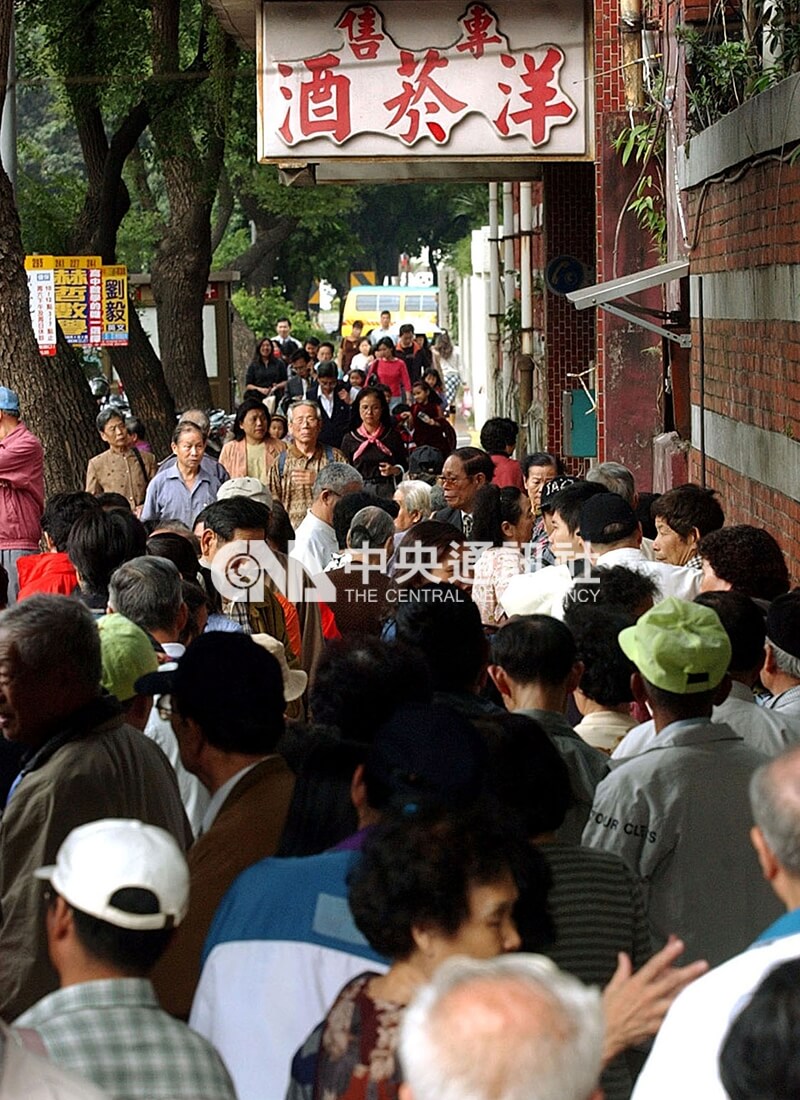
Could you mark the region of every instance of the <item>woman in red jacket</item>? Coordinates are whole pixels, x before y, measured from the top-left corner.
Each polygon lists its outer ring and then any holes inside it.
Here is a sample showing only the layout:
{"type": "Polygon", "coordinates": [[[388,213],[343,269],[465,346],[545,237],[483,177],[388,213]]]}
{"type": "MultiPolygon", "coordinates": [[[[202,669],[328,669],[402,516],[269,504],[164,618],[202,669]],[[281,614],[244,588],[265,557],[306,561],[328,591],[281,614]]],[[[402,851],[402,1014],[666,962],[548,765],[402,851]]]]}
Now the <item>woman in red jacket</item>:
{"type": "Polygon", "coordinates": [[[411,392],[411,382],[405,362],[395,356],[395,346],[393,340],[389,337],[384,337],[377,341],[375,349],[375,359],[371,365],[367,377],[368,385],[374,377],[379,384],[387,386],[390,392],[389,409],[393,409],[397,404],[407,402],[411,392]]]}

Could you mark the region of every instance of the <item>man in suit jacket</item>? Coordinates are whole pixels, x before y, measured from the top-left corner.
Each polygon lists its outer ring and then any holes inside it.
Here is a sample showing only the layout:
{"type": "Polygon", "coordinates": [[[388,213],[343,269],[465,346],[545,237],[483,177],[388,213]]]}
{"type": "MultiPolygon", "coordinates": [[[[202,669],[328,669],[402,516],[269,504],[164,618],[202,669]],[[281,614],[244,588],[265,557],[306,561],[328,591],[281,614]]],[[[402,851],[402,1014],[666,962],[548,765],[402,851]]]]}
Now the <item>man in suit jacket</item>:
{"type": "Polygon", "coordinates": [[[445,461],[441,478],[444,496],[447,506],[434,514],[434,519],[451,524],[469,540],[472,534],[472,515],[476,491],[483,485],[492,481],[494,473],[494,466],[490,455],[481,449],[473,447],[462,447],[453,451],[445,461]]]}
{"type": "Polygon", "coordinates": [[[281,405],[281,410],[285,413],[291,403],[299,398],[317,399],[318,387],[312,371],[312,363],[308,353],[305,349],[300,349],[292,355],[291,364],[295,372],[294,376],[289,378],[281,405]]]}
{"type": "MultiPolygon", "coordinates": [[[[295,781],[285,761],[274,750],[284,731],[285,702],[301,696],[307,683],[306,673],[290,669],[246,635],[214,632],[201,637],[187,649],[174,671],[157,674],[159,691],[168,677],[172,720],[184,766],[205,784],[211,796],[198,839],[187,854],[190,873],[190,909],[151,976],[164,1009],[187,1020],[199,977],[202,948],[216,908],[239,873],[256,862],[275,853],[282,832],[295,781]]],[[[281,644],[267,638],[264,645],[276,649],[281,644]]]]}
{"type": "Polygon", "coordinates": [[[338,391],[338,370],[334,362],[323,362],[318,365],[317,376],[318,391],[316,399],[320,405],[322,425],[319,438],[320,443],[340,449],[343,437],[349,431],[352,411],[350,404],[344,401],[338,391]]]}

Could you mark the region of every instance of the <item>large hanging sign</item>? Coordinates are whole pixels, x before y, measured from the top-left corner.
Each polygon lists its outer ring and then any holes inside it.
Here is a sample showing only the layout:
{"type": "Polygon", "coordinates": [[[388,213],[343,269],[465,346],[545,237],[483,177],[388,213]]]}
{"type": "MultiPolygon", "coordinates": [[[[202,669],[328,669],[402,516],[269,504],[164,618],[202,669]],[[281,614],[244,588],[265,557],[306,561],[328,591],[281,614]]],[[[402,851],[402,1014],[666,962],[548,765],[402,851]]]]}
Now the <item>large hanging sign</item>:
{"type": "Polygon", "coordinates": [[[491,4],[446,0],[395,0],[391,3],[350,5],[301,1],[262,4],[259,43],[259,158],[264,161],[317,161],[331,158],[489,160],[524,158],[530,160],[586,156],[587,77],[584,9],[581,0],[527,3],[516,0],[496,0],[491,4]]]}

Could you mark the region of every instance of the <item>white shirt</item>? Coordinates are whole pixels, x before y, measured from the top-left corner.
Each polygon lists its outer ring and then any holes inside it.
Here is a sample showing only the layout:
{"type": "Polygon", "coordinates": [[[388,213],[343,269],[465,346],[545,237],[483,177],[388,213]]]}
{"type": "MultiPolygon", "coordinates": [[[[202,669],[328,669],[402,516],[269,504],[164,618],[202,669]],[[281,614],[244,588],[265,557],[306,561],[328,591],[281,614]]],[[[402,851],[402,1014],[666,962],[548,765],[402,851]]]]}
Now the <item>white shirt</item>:
{"type": "MultiPolygon", "coordinates": [[[[722,704],[713,708],[711,722],[727,724],[753,748],[771,757],[777,756],[787,748],[800,741],[800,722],[793,716],[766,710],[756,704],[752,691],[746,685],[732,680],[730,694],[722,704]]],[[[648,749],[656,740],[654,722],[650,720],[637,726],[628,733],[612,754],[613,759],[622,759],[638,755],[648,749]]]]}
{"type": "Polygon", "coordinates": [[[334,394],[326,395],[320,390],[317,397],[319,403],[325,411],[328,416],[332,416],[334,403],[334,394]]]}
{"type": "Polygon", "coordinates": [[[800,956],[800,933],[754,946],[730,959],[693,983],[679,995],[667,1014],[633,1092],[633,1100],[728,1100],[719,1078],[718,1056],[731,1022],[769,971],[782,962],[800,956]]]}
{"type": "MultiPolygon", "coordinates": [[[[246,774],[256,766],[257,762],[246,766],[229,778],[211,797],[205,812],[198,835],[201,835],[209,831],[231,791],[246,774]]],[[[263,759],[267,759],[266,755],[263,759]]]]}
{"type": "MultiPolygon", "coordinates": [[[[193,835],[197,837],[209,800],[208,791],[197,778],[186,770],[181,761],[178,743],[170,721],[162,719],[158,713],[157,705],[162,695],[154,696],[154,703],[144,731],[145,735],[156,742],[168,758],[175,772],[183,805],[192,828],[193,835]]],[[[173,660],[159,666],[159,672],[175,670],[176,662],[186,649],[180,643],[162,643],[162,647],[173,660]]]]}
{"type": "Polygon", "coordinates": [[[543,568],[534,573],[526,573],[512,577],[501,596],[499,601],[508,616],[540,613],[564,620],[563,600],[572,587],[573,581],[569,569],[565,564],[543,568]]]}
{"type": "Polygon", "coordinates": [[[691,602],[699,592],[702,575],[692,568],[685,566],[675,566],[667,563],[648,560],[640,549],[632,547],[622,547],[607,551],[596,558],[597,568],[610,568],[621,565],[649,576],[657,583],[660,595],[656,601],[672,596],[691,602]]]}
{"type": "Polygon", "coordinates": [[[333,527],[313,514],[310,509],[296,530],[294,544],[289,555],[301,562],[308,572],[313,575],[323,572],[339,549],[338,541],[333,527]]]}

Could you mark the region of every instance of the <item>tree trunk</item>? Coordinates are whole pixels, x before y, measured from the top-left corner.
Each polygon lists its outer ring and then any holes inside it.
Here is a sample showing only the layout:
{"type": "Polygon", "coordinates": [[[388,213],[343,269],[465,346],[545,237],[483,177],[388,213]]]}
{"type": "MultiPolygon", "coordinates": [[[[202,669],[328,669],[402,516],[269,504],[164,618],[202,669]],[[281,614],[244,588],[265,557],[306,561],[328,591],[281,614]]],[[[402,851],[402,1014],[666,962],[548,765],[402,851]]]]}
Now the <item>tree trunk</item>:
{"type": "Polygon", "coordinates": [[[39,355],[30,317],[28,292],[19,222],[10,181],[0,167],[0,361],[3,365],[2,382],[18,392],[24,422],[41,440],[45,449],[45,482],[47,494],[84,488],[87,462],[100,448],[95,423],[96,408],[86,379],[75,356],[59,332],[59,354],[53,359],[45,359],[39,355]]]}
{"type": "Polygon", "coordinates": [[[205,365],[203,342],[203,311],[211,259],[210,242],[210,203],[197,203],[190,195],[179,199],[173,186],[170,195],[170,220],[168,230],[159,245],[152,272],[152,288],[157,310],[160,352],[164,375],[179,410],[194,407],[209,408],[212,403],[211,391],[205,365]]]}
{"type": "Polygon", "coordinates": [[[134,301],[129,301],[129,346],[112,349],[111,354],[113,366],[123,381],[125,392],[133,412],[145,422],[148,440],[159,460],[170,453],[170,443],[175,424],[175,403],[166,385],[161,364],[142,325],[134,301]]]}
{"type": "MultiPolygon", "coordinates": [[[[202,102],[198,92],[174,103],[171,110],[153,117],[151,128],[161,164],[169,205],[169,221],[152,266],[152,287],[157,310],[161,359],[165,377],[179,408],[211,406],[211,390],[205,366],[203,343],[203,309],[211,262],[211,213],[224,161],[224,125],[210,92],[202,102]],[[204,116],[206,138],[202,145],[195,140],[193,126],[200,111],[204,116]]],[[[153,74],[166,80],[179,69],[181,6],[179,0],[153,0],[153,74]]],[[[231,40],[225,35],[222,64],[223,80],[228,80],[235,62],[236,50],[231,40]]],[[[208,26],[204,23],[200,30],[199,57],[206,57],[208,26]]]]}

